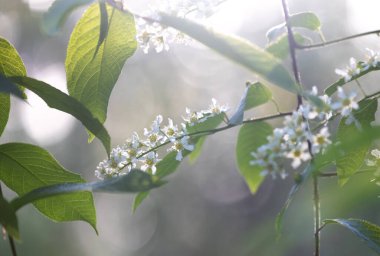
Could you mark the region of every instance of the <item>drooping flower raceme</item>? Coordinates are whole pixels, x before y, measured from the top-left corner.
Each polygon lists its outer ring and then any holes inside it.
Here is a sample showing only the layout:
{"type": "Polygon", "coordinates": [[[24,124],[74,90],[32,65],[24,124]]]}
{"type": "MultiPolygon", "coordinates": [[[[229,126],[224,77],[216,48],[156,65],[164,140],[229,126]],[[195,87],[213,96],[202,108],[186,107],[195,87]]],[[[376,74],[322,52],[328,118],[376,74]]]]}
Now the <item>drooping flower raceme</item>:
{"type": "Polygon", "coordinates": [[[186,108],[187,117],[183,118],[185,122],[178,125],[174,124],[173,120],[169,118],[167,125],[163,125],[163,117],[160,115],[157,116],[149,129],[144,128],[144,138],[140,138],[136,132],[133,133],[131,138],[126,140],[124,145],[115,147],[111,152],[109,158],[100,162],[95,171],[95,175],[100,179],[110,178],[128,173],[133,168],[139,168],[144,171],[155,174],[157,170],[157,165],[160,160],[157,151],[159,147],[169,144],[168,151],[172,151],[176,152],[176,161],[182,161],[185,153],[195,149],[190,136],[187,136],[187,127],[193,126],[227,110],[226,106],[217,104],[217,100],[213,99],[209,109],[193,112],[186,108]]]}
{"type": "MultiPolygon", "coordinates": [[[[267,137],[268,143],[258,148],[256,152],[251,152],[253,159],[249,164],[259,166],[264,170],[260,173],[263,175],[271,174],[272,177],[279,175],[283,178],[287,176],[284,167],[284,163],[286,159],[291,160],[290,164],[293,169],[297,169],[304,162],[308,161],[312,158],[312,154],[317,154],[324,151],[331,143],[329,130],[327,126],[318,129],[315,133],[310,130],[309,125],[309,121],[316,121],[319,123],[325,123],[334,115],[340,114],[344,118],[355,120],[352,111],[358,109],[358,105],[355,100],[356,94],[352,93],[348,94],[344,92],[342,88],[338,86],[338,98],[335,100],[326,95],[317,96],[317,88],[313,88],[309,95],[317,98],[324,104],[316,104],[310,101],[305,100],[301,106],[289,116],[284,117],[283,127],[274,129],[273,134],[267,137]]],[[[351,123],[346,121],[347,124],[351,123]]]]}

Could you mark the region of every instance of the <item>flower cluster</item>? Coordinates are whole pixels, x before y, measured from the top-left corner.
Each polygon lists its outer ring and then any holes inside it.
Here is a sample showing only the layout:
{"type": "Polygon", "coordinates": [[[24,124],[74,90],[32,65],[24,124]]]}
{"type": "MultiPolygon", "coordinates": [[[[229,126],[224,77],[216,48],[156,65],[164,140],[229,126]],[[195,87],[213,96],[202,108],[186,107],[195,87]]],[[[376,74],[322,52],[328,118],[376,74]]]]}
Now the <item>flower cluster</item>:
{"type": "Polygon", "coordinates": [[[152,123],[151,128],[145,128],[143,133],[144,137],[140,138],[136,132],[133,133],[131,138],[127,139],[125,143],[112,149],[109,158],[99,163],[95,171],[95,175],[100,179],[108,178],[126,174],[133,168],[139,168],[144,171],[154,174],[157,169],[156,165],[160,160],[157,151],[159,147],[169,144],[168,152],[176,152],[176,160],[181,161],[184,157],[184,152],[193,150],[195,146],[191,143],[191,139],[187,134],[187,129],[216,115],[227,111],[227,107],[223,105],[219,105],[215,99],[212,99],[212,102],[208,109],[196,112],[186,108],[186,117],[182,117],[185,122],[178,125],[174,124],[173,120],[169,118],[167,124],[163,126],[163,117],[159,114],[152,123]]]}
{"type": "Polygon", "coordinates": [[[372,181],[376,183],[379,187],[380,185],[380,150],[376,149],[372,149],[370,153],[370,158],[366,159],[366,165],[369,167],[375,168],[374,177],[372,181]]]}
{"type": "Polygon", "coordinates": [[[218,5],[225,0],[186,0],[182,1],[176,0],[168,0],[166,1],[161,1],[161,5],[156,7],[151,7],[150,10],[140,16],[144,18],[138,18],[136,23],[137,29],[137,34],[136,38],[141,48],[143,49],[144,53],[148,53],[150,48],[153,47],[156,52],[161,52],[164,50],[169,50],[169,44],[173,43],[186,44],[191,40],[187,37],[183,33],[171,28],[162,25],[155,21],[160,20],[159,13],[165,13],[173,16],[201,21],[212,15],[215,11],[218,5]]]}
{"type": "Polygon", "coordinates": [[[365,71],[372,67],[376,67],[379,63],[379,57],[380,53],[367,48],[368,49],[366,49],[368,53],[364,62],[357,62],[355,58],[350,58],[350,62],[349,66],[345,69],[335,69],[335,73],[344,78],[344,80],[346,83],[352,80],[355,76],[359,74],[363,71],[365,71]]]}
{"type": "Polygon", "coordinates": [[[304,162],[308,161],[312,158],[312,154],[317,154],[325,149],[331,142],[329,138],[330,134],[328,127],[324,126],[315,133],[312,132],[309,126],[311,122],[325,123],[331,116],[339,113],[346,118],[346,125],[354,122],[358,125],[352,111],[359,108],[355,100],[356,94],[354,93],[346,94],[341,87],[338,87],[337,99],[334,100],[326,95],[318,96],[316,86],[309,94],[309,99],[315,99],[306,101],[295,111],[290,116],[286,116],[283,123],[284,127],[274,129],[273,134],[267,137],[268,143],[261,146],[256,151],[251,153],[254,159],[249,164],[259,166],[264,169],[261,174],[264,175],[271,174],[273,178],[279,175],[284,179],[287,175],[284,166],[285,159],[290,159],[292,168],[296,169],[304,162]],[[314,103],[318,100],[319,104],[314,103]]]}

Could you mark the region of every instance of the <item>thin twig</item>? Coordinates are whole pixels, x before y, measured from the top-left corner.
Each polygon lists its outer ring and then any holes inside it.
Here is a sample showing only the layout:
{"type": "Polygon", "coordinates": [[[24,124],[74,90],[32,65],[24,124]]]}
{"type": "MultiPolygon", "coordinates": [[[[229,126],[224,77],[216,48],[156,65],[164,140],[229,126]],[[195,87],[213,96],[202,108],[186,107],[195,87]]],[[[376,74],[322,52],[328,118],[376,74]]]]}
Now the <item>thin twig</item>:
{"type": "Polygon", "coordinates": [[[315,256],[319,256],[320,254],[320,232],[321,228],[320,223],[321,223],[320,204],[319,188],[318,183],[318,177],[317,175],[313,175],[313,191],[314,197],[313,195],[314,205],[314,237],[315,249],[314,254],[315,256]]]}
{"type": "MultiPolygon", "coordinates": [[[[17,256],[16,246],[15,245],[14,240],[8,233],[8,238],[12,253],[12,256],[17,256]]],[[[3,197],[1,183],[0,184],[0,196],[3,197]]]]}
{"type": "MultiPolygon", "coordinates": [[[[297,43],[296,43],[289,19],[290,15],[289,16],[289,11],[287,3],[287,0],[282,0],[283,13],[284,13],[286,25],[288,33],[288,38],[289,50],[292,62],[292,67],[295,79],[298,84],[302,88],[301,80],[300,75],[298,68],[296,54],[297,43]]],[[[318,184],[318,176],[313,174],[313,179],[314,187],[313,185],[314,201],[314,227],[315,225],[314,232],[315,230],[314,239],[315,247],[314,256],[320,256],[320,234],[319,230],[320,226],[320,206],[318,184]]],[[[307,142],[308,146],[308,150],[313,160],[312,143],[308,138],[307,142]]],[[[298,93],[297,97],[298,103],[298,109],[302,104],[302,95],[298,93]]],[[[309,122],[304,118],[304,120],[307,124],[307,128],[310,132],[309,122]]]]}
{"type": "Polygon", "coordinates": [[[313,49],[320,48],[331,45],[356,38],[374,34],[378,35],[380,34],[380,30],[372,30],[374,31],[370,31],[353,35],[337,39],[320,43],[319,44],[305,45],[300,45],[296,43],[296,48],[298,49],[305,50],[309,50],[313,49]]]}

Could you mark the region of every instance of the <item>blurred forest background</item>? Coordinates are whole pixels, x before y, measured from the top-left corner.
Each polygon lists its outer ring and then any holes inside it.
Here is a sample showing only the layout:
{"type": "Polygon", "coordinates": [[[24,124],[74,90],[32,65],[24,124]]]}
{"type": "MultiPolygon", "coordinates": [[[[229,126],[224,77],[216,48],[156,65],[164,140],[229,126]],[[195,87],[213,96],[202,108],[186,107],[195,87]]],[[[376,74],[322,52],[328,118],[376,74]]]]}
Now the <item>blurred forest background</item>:
{"type": "MultiPolygon", "coordinates": [[[[283,237],[276,242],[274,227],[274,220],[285,201],[293,182],[292,176],[284,180],[268,178],[255,196],[251,195],[236,167],[234,152],[238,129],[233,129],[209,137],[199,160],[193,165],[183,162],[179,170],[168,178],[169,184],[153,191],[134,215],[131,210],[133,195],[125,194],[121,195],[95,194],[99,236],[88,224],[80,222],[56,224],[41,215],[30,205],[18,212],[22,242],[17,244],[19,255],[82,255],[143,256],[148,255],[167,256],[218,255],[222,256],[239,255],[271,256],[276,255],[313,255],[313,241],[312,192],[310,182],[299,192],[285,216],[283,237]]],[[[172,45],[169,52],[144,54],[140,49],[126,64],[111,97],[106,124],[114,146],[121,144],[136,130],[141,135],[144,127],[149,127],[154,117],[159,114],[172,118],[179,123],[186,107],[196,110],[207,108],[213,97],[222,103],[226,103],[233,109],[239,101],[247,80],[255,81],[254,75],[197,43],[188,46],[172,45]]],[[[0,143],[15,141],[36,144],[48,149],[67,169],[80,173],[89,181],[95,181],[94,170],[98,162],[107,157],[98,140],[87,145],[87,135],[83,126],[70,116],[50,109],[36,96],[28,92],[29,104],[13,98],[11,117],[0,143]]],[[[71,31],[84,9],[78,10],[70,16],[61,33],[55,36],[47,36],[41,28],[41,17],[53,0],[0,0],[0,35],[14,44],[25,62],[29,76],[45,81],[64,91],[66,86],[64,64],[67,45],[71,31]]],[[[327,40],[380,28],[379,2],[368,0],[357,1],[353,0],[317,1],[290,0],[290,12],[313,11],[320,17],[324,34],[327,40]]],[[[322,218],[363,218],[380,225],[379,187],[369,182],[371,175],[356,175],[343,187],[338,187],[335,178],[321,180],[322,218]]],[[[229,0],[220,7],[220,11],[208,22],[217,29],[244,37],[264,48],[266,42],[265,33],[271,27],[283,21],[281,1],[243,0],[229,0]]],[[[350,57],[364,59],[365,47],[380,51],[380,37],[368,36],[321,49],[299,53],[302,81],[307,88],[317,85],[321,91],[338,78],[334,72],[334,68],[345,68],[350,57]]],[[[376,255],[348,231],[336,225],[322,230],[322,255],[376,255]]],[[[272,88],[282,111],[291,110],[296,105],[295,97],[277,88],[272,88]]],[[[368,93],[379,90],[379,74],[373,73],[360,81],[368,93]]],[[[127,0],[128,7],[137,12],[143,11],[151,1],[127,0]]],[[[268,104],[250,113],[254,118],[275,112],[273,105],[268,104]]],[[[0,240],[0,255],[10,255],[10,249],[7,241],[0,240]]],[[[319,39],[316,35],[307,33],[316,43],[319,39]]],[[[16,196],[6,189],[6,198],[16,196]]]]}

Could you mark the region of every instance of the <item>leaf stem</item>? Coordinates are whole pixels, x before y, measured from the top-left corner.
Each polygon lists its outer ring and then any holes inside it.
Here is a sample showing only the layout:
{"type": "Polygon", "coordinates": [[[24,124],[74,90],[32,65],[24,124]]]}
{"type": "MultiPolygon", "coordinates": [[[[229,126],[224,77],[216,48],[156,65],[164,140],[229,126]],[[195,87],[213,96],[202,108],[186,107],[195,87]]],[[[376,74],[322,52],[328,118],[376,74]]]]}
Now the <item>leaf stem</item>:
{"type": "Polygon", "coordinates": [[[320,48],[331,45],[356,38],[374,34],[378,35],[380,34],[380,30],[372,30],[374,31],[370,31],[353,35],[336,39],[335,40],[327,41],[318,44],[306,45],[300,45],[296,43],[296,48],[302,50],[308,50],[313,49],[320,48]]]}
{"type": "MultiPolygon", "coordinates": [[[[8,234],[8,238],[12,253],[12,256],[17,256],[17,253],[15,243],[13,238],[8,234]]],[[[0,185],[0,196],[3,197],[1,185],[1,182],[0,185]]]]}

